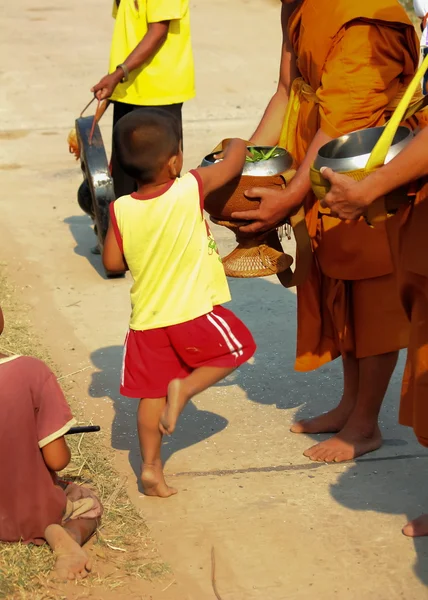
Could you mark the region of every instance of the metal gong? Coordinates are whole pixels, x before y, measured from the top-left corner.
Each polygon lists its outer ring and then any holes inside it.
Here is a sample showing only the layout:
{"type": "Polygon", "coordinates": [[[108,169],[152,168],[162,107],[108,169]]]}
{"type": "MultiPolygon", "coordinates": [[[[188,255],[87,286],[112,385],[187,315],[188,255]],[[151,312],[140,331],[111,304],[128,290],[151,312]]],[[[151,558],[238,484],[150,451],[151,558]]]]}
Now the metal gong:
{"type": "Polygon", "coordinates": [[[109,224],[109,205],[115,198],[113,182],[110,172],[106,153],[100,129],[97,123],[93,129],[94,121],[94,116],[79,117],[75,123],[77,137],[80,150],[80,162],[84,180],[78,191],[78,201],[80,208],[94,220],[96,233],[101,251],[109,224]],[[92,139],[89,138],[93,127],[92,139]]]}

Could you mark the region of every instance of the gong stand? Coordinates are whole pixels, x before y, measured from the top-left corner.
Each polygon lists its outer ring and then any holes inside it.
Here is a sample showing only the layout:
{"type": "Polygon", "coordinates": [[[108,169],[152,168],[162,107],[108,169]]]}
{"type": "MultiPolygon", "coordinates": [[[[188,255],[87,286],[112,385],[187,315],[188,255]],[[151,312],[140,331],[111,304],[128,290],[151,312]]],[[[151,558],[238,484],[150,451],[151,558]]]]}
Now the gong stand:
{"type": "MultiPolygon", "coordinates": [[[[103,103],[98,102],[98,107],[95,116],[82,116],[93,101],[93,99],[85,108],[75,123],[76,133],[80,151],[80,164],[84,180],[78,191],[78,204],[93,220],[95,225],[94,230],[97,237],[100,250],[102,250],[109,223],[109,205],[115,198],[113,182],[101,133],[98,123],[108,106],[108,100],[103,103]]],[[[119,274],[112,274],[106,271],[108,277],[119,274]]]]}

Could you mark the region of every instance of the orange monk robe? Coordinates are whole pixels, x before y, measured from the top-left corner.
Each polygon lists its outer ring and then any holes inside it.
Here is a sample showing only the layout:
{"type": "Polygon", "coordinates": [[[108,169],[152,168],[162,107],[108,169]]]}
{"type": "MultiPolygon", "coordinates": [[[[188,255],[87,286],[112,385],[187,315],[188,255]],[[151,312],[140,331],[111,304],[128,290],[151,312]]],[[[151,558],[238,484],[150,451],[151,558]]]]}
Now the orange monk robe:
{"type": "Polygon", "coordinates": [[[406,210],[400,232],[400,242],[398,247],[394,247],[401,295],[404,306],[410,322],[410,336],[407,360],[403,381],[399,420],[401,424],[413,427],[416,435],[421,444],[428,447],[428,181],[418,194],[414,205],[406,210]]]}
{"type": "MultiPolygon", "coordinates": [[[[382,125],[392,112],[391,105],[412,79],[419,60],[418,38],[405,12],[396,0],[360,0],[356,3],[345,0],[303,0],[289,20],[289,35],[295,51],[301,76],[315,93],[302,92],[295,139],[291,142],[283,138],[279,141],[293,151],[299,165],[318,128],[333,138],[358,129],[382,125]]],[[[306,204],[307,222],[315,253],[314,267],[307,281],[298,288],[298,324],[296,369],[302,371],[314,369],[346,352],[352,352],[359,358],[395,351],[407,346],[409,327],[399,299],[389,244],[385,228],[370,229],[363,220],[356,222],[342,222],[330,216],[328,210],[321,210],[315,195],[309,194],[306,204]]]]}

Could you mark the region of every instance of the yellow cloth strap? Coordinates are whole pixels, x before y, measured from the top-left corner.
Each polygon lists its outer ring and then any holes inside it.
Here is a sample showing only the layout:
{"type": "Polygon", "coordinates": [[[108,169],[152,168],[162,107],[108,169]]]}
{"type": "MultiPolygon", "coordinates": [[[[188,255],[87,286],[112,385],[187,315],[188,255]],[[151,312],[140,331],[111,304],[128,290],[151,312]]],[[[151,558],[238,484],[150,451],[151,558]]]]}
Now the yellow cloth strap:
{"type": "MultiPolygon", "coordinates": [[[[428,55],[422,63],[408,87],[402,96],[397,99],[396,107],[380,138],[372,152],[365,168],[366,175],[383,165],[396,133],[401,122],[409,118],[426,106],[428,103],[428,97],[424,97],[420,89],[420,83],[428,68],[428,55]]],[[[391,213],[389,209],[390,199],[385,197],[381,197],[374,201],[369,207],[366,214],[366,220],[368,224],[374,226],[384,221],[391,213]]],[[[407,196],[403,193],[400,197],[405,201],[407,196]]]]}
{"type": "Polygon", "coordinates": [[[369,171],[378,168],[384,164],[387,155],[399,126],[402,121],[419,111],[428,101],[424,98],[413,99],[418,92],[421,97],[420,87],[420,83],[428,67],[428,55],[422,63],[401,99],[386,126],[382,135],[374,148],[366,165],[366,170],[369,171]]]}
{"type": "Polygon", "coordinates": [[[283,127],[280,135],[279,146],[287,149],[293,158],[296,156],[296,148],[297,130],[300,108],[303,100],[317,104],[319,103],[319,99],[313,89],[301,77],[295,79],[291,87],[289,98],[287,104],[283,127]]]}

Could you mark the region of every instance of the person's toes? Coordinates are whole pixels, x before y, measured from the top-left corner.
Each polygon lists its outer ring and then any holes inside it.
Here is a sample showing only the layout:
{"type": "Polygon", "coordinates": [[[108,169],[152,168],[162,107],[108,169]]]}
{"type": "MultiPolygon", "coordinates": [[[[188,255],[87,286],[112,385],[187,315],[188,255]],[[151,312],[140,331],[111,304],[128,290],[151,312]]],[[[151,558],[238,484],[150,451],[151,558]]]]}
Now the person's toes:
{"type": "Polygon", "coordinates": [[[326,463],[331,463],[335,462],[337,456],[337,452],[333,450],[324,450],[326,451],[322,454],[321,459],[326,463]]]}
{"type": "Polygon", "coordinates": [[[428,514],[425,514],[409,522],[402,530],[403,534],[409,537],[417,537],[428,536],[428,514]]]}
{"type": "Polygon", "coordinates": [[[303,454],[308,458],[315,461],[319,460],[319,458],[322,453],[322,449],[321,449],[319,444],[313,446],[305,451],[303,454]]]}
{"type": "Polygon", "coordinates": [[[302,433],[305,431],[305,427],[306,421],[304,420],[294,422],[290,428],[290,431],[294,433],[302,433]]]}

